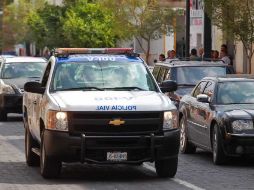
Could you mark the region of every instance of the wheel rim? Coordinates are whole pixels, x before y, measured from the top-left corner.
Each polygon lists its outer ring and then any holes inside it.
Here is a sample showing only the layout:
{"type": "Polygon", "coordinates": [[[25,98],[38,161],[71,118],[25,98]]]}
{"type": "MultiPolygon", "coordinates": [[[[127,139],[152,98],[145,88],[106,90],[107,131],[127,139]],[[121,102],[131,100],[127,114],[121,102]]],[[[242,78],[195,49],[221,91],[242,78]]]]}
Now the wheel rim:
{"type": "Polygon", "coordinates": [[[217,145],[218,147],[217,142],[217,138],[216,129],[214,129],[213,140],[213,156],[214,160],[216,160],[217,154],[217,145]]]}
{"type": "Polygon", "coordinates": [[[181,123],[180,138],[180,146],[181,150],[183,150],[185,146],[186,140],[185,126],[183,120],[181,123]]]}

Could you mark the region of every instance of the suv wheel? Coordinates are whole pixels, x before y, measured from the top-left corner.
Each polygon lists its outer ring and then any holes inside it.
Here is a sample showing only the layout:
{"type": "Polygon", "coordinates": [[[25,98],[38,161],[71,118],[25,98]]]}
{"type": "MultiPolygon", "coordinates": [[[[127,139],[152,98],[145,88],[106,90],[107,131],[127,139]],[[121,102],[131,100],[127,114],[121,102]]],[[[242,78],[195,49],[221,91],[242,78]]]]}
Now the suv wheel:
{"type": "Polygon", "coordinates": [[[0,110],[0,121],[7,121],[7,114],[4,110],[0,110]]]}
{"type": "Polygon", "coordinates": [[[219,165],[224,164],[227,158],[224,152],[222,145],[222,138],[219,132],[218,126],[216,125],[215,124],[213,131],[213,137],[212,141],[213,145],[213,160],[214,164],[219,165]]]}
{"type": "Polygon", "coordinates": [[[188,154],[195,153],[196,151],[196,147],[188,141],[187,132],[186,121],[184,116],[183,116],[180,121],[180,149],[181,153],[188,154]]]}
{"type": "Polygon", "coordinates": [[[164,160],[159,160],[155,161],[155,166],[157,175],[162,178],[167,178],[165,177],[173,178],[175,175],[177,171],[178,161],[178,157],[175,157],[177,158],[173,158],[164,160]]]}
{"type": "Polygon", "coordinates": [[[25,148],[26,162],[28,166],[39,166],[40,161],[39,156],[35,154],[32,150],[33,147],[34,149],[37,145],[36,141],[33,138],[29,130],[28,126],[26,126],[25,131],[25,148]]]}
{"type": "Polygon", "coordinates": [[[41,148],[40,165],[40,169],[41,175],[45,178],[55,178],[59,176],[61,171],[61,167],[62,165],[60,161],[54,160],[49,158],[46,153],[45,148],[43,137],[43,133],[42,132],[41,144],[41,148]]]}

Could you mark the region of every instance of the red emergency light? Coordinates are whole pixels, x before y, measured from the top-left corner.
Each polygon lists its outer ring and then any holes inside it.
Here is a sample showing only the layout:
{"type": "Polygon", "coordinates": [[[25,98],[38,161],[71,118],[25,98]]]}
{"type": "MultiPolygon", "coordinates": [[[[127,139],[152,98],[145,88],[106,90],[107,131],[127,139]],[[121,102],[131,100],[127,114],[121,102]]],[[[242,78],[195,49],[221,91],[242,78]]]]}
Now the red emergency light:
{"type": "Polygon", "coordinates": [[[55,55],[56,55],[60,56],[76,54],[133,54],[133,48],[58,48],[54,50],[55,55]]]}

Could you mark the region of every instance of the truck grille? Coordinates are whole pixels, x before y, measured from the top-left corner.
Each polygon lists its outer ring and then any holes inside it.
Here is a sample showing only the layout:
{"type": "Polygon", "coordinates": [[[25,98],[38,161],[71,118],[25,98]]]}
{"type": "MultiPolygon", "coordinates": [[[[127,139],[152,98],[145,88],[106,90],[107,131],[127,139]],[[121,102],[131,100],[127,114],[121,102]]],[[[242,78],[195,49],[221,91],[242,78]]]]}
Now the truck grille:
{"type": "Polygon", "coordinates": [[[88,134],[100,134],[129,133],[127,134],[133,133],[137,134],[138,133],[143,133],[143,134],[147,133],[158,132],[161,127],[162,127],[163,123],[163,113],[161,112],[103,112],[70,112],[68,118],[69,116],[69,129],[70,133],[79,134],[83,133],[88,134]],[[120,126],[109,123],[116,120],[122,122],[120,126]]]}

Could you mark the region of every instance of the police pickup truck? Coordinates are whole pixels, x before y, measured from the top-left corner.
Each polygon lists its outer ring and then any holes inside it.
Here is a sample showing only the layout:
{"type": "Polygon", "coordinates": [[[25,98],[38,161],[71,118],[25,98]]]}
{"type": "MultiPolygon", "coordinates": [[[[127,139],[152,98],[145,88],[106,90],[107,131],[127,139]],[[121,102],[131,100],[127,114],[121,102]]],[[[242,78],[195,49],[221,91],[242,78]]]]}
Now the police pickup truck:
{"type": "Polygon", "coordinates": [[[179,142],[178,115],[175,107],[167,96],[162,93],[176,90],[176,84],[172,81],[164,81],[159,88],[145,62],[129,48],[88,49],[84,48],[60,48],[55,50],[48,63],[40,82],[29,82],[25,84],[23,100],[23,116],[25,128],[25,143],[26,161],[29,166],[40,165],[41,175],[46,178],[54,178],[60,174],[62,162],[75,162],[99,164],[130,164],[139,165],[145,162],[155,162],[156,173],[161,177],[172,177],[176,174],[178,162],[179,142]]]}

